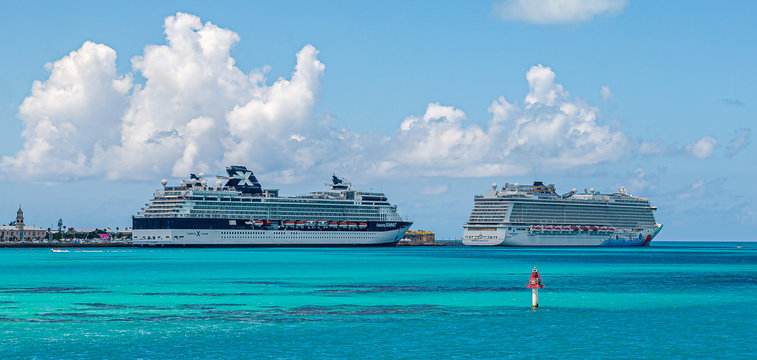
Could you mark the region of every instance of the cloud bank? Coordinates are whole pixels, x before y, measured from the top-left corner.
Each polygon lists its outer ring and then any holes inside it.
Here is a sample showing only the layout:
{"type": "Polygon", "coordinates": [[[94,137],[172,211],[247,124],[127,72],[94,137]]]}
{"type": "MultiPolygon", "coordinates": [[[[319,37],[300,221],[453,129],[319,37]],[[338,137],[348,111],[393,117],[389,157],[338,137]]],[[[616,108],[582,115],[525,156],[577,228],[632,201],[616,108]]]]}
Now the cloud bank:
{"type": "Polygon", "coordinates": [[[494,15],[503,20],[512,21],[520,21],[535,24],[562,24],[587,22],[600,15],[613,15],[621,12],[628,4],[628,0],[541,0],[537,1],[527,0],[503,0],[494,3],[491,8],[494,15]]]}
{"type": "Polygon", "coordinates": [[[530,91],[525,97],[523,107],[502,97],[493,101],[487,110],[492,116],[485,128],[476,124],[467,125],[465,113],[451,106],[445,106],[435,103],[429,104],[424,115],[407,117],[402,123],[399,131],[392,140],[392,154],[383,165],[385,170],[398,166],[405,170],[420,165],[430,174],[446,176],[483,176],[525,174],[534,170],[549,172],[565,170],[587,165],[616,160],[627,152],[629,143],[626,135],[599,123],[599,110],[581,100],[572,99],[563,86],[555,82],[555,73],[548,67],[538,65],[532,67],[526,74],[530,91]]]}
{"type": "MultiPolygon", "coordinates": [[[[167,45],[147,45],[143,55],[131,59],[133,70],[145,79],[144,85],[133,84],[132,75],[117,75],[115,66],[116,52],[105,45],[87,42],[79,49],[48,66],[51,74],[48,80],[35,82],[31,92],[19,109],[19,117],[25,121],[25,147],[13,156],[4,157],[1,165],[4,170],[30,175],[53,173],[64,178],[104,175],[110,178],[136,177],[158,173],[182,176],[190,170],[203,171],[220,168],[222,163],[254,159],[263,167],[294,151],[277,139],[296,136],[295,131],[306,132],[313,124],[308,124],[325,66],[316,58],[318,51],[308,44],[297,55],[297,64],[290,79],[279,79],[269,86],[265,84],[265,69],[245,73],[235,66],[230,50],[239,37],[236,33],[208,22],[203,24],[197,16],[179,13],[164,20],[167,45]],[[268,156],[259,156],[265,149],[268,156]]],[[[312,142],[302,141],[300,147],[318,146],[312,142]]]]}
{"type": "Polygon", "coordinates": [[[48,66],[49,79],[33,83],[32,91],[19,108],[19,117],[24,123],[24,147],[13,155],[1,158],[0,167],[8,175],[32,177],[49,174],[60,180],[91,177],[152,179],[167,176],[184,176],[191,171],[215,172],[229,164],[246,164],[259,173],[276,174],[286,181],[317,168],[323,171],[344,170],[377,176],[447,176],[464,177],[526,174],[535,170],[548,173],[617,160],[634,147],[623,132],[602,124],[599,109],[571,95],[557,80],[553,69],[537,64],[525,73],[529,88],[521,104],[501,97],[490,102],[488,121],[470,121],[464,111],[451,105],[430,103],[423,114],[411,115],[398,122],[398,129],[390,137],[333,127],[327,114],[313,114],[325,69],[314,46],[306,45],[296,55],[297,61],[290,77],[268,82],[266,68],[243,72],[229,52],[240,37],[235,33],[189,14],[179,13],[164,20],[166,44],[146,46],[142,55],[131,58],[132,73],[116,73],[116,52],[107,46],[86,41],[80,48],[48,66]]]}

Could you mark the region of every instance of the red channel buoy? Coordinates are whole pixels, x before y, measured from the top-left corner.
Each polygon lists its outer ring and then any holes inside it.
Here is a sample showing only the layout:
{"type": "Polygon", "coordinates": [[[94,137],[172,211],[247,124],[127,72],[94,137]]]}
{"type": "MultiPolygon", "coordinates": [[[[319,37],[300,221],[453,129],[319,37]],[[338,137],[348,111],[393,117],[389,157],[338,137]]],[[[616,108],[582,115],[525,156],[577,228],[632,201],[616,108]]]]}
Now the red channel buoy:
{"type": "Polygon", "coordinates": [[[533,308],[538,308],[538,288],[544,288],[544,286],[541,278],[536,267],[533,268],[527,287],[528,288],[532,289],[532,304],[533,308]]]}

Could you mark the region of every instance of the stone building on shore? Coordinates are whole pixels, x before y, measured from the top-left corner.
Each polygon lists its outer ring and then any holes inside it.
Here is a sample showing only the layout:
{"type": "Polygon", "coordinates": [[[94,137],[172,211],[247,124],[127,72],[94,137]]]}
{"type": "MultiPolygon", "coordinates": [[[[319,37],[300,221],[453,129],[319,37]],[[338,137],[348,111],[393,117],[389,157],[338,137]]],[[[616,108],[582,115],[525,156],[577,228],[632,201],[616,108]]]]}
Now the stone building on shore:
{"type": "Polygon", "coordinates": [[[46,230],[41,228],[30,226],[26,226],[24,223],[24,216],[21,207],[19,206],[16,219],[15,224],[11,225],[4,225],[0,226],[0,241],[10,241],[14,242],[21,241],[44,240],[47,234],[46,230]]]}
{"type": "Polygon", "coordinates": [[[408,230],[405,234],[403,238],[397,245],[402,246],[402,245],[415,246],[428,246],[435,245],[435,233],[430,231],[418,230],[408,230]]]}

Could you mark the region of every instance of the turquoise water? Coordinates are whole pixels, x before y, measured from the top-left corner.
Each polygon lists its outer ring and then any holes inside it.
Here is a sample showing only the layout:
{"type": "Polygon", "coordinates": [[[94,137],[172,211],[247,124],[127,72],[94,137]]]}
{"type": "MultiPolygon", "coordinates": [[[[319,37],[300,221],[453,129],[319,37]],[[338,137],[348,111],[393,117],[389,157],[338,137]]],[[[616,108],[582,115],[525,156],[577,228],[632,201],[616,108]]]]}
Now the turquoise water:
{"type": "Polygon", "coordinates": [[[54,253],[46,249],[0,249],[0,358],[135,358],[158,359],[208,358],[468,358],[757,358],[757,243],[743,243],[739,250],[734,243],[656,243],[650,248],[533,249],[521,248],[414,247],[359,249],[110,249],[54,253]],[[540,291],[540,309],[531,309],[531,293],[525,287],[533,266],[537,266],[547,288],[540,291]]]}

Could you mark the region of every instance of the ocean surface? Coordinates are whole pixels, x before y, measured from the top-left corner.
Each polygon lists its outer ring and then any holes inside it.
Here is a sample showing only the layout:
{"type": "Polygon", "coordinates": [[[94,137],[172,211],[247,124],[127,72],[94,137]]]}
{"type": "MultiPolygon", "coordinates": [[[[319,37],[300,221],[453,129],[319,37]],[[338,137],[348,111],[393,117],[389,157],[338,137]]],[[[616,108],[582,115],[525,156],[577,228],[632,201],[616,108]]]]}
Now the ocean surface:
{"type": "Polygon", "coordinates": [[[757,358],[757,243],[693,243],[653,242],[649,248],[500,248],[432,247],[295,249],[165,249],[109,248],[55,253],[47,249],[0,249],[0,358],[77,359],[293,358],[314,359],[395,358],[419,359],[440,358],[757,358]],[[535,265],[547,287],[540,291],[540,308],[531,309],[531,291],[524,288],[535,265]]]}

